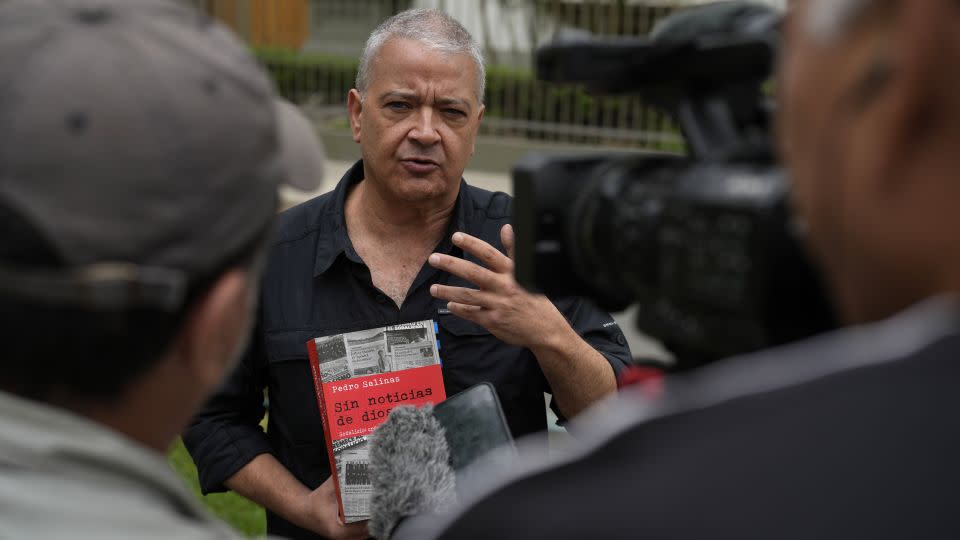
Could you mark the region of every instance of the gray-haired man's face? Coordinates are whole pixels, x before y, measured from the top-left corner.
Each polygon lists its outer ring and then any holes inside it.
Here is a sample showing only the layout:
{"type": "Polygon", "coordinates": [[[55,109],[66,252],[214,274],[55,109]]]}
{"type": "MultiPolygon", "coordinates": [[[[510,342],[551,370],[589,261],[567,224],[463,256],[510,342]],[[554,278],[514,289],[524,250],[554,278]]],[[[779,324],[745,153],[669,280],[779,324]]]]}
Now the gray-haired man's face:
{"type": "Polygon", "coordinates": [[[421,43],[395,37],[383,45],[371,65],[369,85],[361,102],[353,90],[350,102],[351,122],[355,141],[360,143],[367,179],[377,184],[382,191],[397,200],[413,203],[447,200],[455,196],[463,172],[472,154],[483,109],[476,96],[477,72],[473,59],[467,54],[449,54],[435,50],[421,43]]]}

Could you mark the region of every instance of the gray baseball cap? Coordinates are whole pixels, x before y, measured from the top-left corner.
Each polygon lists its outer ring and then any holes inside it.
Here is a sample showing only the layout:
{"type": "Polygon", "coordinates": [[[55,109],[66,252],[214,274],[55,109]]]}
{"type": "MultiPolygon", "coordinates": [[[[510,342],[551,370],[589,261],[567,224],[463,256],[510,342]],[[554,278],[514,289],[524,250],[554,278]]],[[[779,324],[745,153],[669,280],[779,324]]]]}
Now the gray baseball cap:
{"type": "Polygon", "coordinates": [[[220,24],[174,0],[0,0],[0,206],[23,218],[62,256],[66,268],[50,269],[23,268],[0,261],[0,294],[23,294],[49,301],[80,303],[100,310],[135,306],[177,310],[190,279],[207,274],[263,234],[277,209],[277,187],[284,182],[309,191],[319,184],[323,158],[314,133],[295,107],[278,101],[272,83],[245,46],[220,24]]]}

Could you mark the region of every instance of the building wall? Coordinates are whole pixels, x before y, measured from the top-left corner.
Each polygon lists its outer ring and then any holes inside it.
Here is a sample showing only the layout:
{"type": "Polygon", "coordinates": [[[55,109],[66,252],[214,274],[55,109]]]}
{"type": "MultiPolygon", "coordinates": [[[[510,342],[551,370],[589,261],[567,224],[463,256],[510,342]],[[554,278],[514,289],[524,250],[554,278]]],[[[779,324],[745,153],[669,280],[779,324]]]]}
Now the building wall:
{"type": "Polygon", "coordinates": [[[294,50],[301,50],[309,38],[310,24],[309,0],[186,0],[198,8],[223,22],[254,46],[267,47],[277,47],[294,50]]]}

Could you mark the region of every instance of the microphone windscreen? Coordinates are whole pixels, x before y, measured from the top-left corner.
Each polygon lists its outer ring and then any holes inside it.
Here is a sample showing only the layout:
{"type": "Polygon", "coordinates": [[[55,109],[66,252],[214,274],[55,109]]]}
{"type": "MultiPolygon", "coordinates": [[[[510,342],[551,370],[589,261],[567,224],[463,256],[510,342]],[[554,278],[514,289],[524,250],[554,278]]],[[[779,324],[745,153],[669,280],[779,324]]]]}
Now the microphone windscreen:
{"type": "Polygon", "coordinates": [[[443,428],[433,414],[432,404],[419,408],[406,405],[394,408],[386,421],[375,430],[370,439],[369,465],[372,482],[371,513],[368,529],[373,538],[387,539],[402,518],[413,515],[442,512],[456,503],[455,476],[450,463],[450,451],[443,428]]]}

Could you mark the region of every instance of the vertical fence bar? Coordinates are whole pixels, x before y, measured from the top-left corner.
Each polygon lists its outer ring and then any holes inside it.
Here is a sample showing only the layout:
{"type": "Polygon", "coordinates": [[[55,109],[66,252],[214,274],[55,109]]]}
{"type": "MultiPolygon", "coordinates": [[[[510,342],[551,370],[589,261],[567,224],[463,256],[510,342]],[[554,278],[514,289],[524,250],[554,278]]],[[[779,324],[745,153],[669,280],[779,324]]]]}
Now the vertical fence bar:
{"type": "Polygon", "coordinates": [[[585,106],[586,106],[584,94],[579,86],[572,88],[572,96],[574,109],[573,114],[573,119],[572,124],[575,126],[583,126],[587,124],[585,116],[585,106]]]}
{"type": "MultiPolygon", "coordinates": [[[[504,89],[504,101],[502,119],[509,119],[516,118],[518,109],[516,101],[518,96],[517,87],[518,82],[516,77],[506,77],[502,82],[504,89]]],[[[503,127],[500,132],[501,135],[516,136],[515,128],[509,128],[503,127]]]]}
{"type": "MultiPolygon", "coordinates": [[[[502,84],[504,77],[498,75],[493,78],[488,78],[488,85],[492,85],[491,92],[488,92],[491,101],[488,106],[497,118],[506,118],[505,109],[506,98],[505,93],[505,89],[502,84]]],[[[495,129],[493,135],[503,135],[495,129]]]]}
{"type": "Polygon", "coordinates": [[[330,80],[331,92],[328,98],[329,105],[333,105],[339,103],[345,98],[343,89],[346,76],[345,69],[342,67],[336,67],[325,71],[325,75],[330,80]]]}
{"type": "Polygon", "coordinates": [[[642,130],[642,122],[643,104],[641,98],[635,98],[633,106],[631,111],[632,117],[629,127],[632,131],[642,130]]]}
{"type": "MultiPolygon", "coordinates": [[[[623,99],[623,103],[621,108],[618,112],[618,116],[616,120],[616,129],[620,132],[627,133],[630,128],[630,114],[634,107],[636,98],[635,96],[625,96],[623,99]]],[[[620,144],[628,144],[628,140],[627,137],[621,137],[620,144]]]]}

